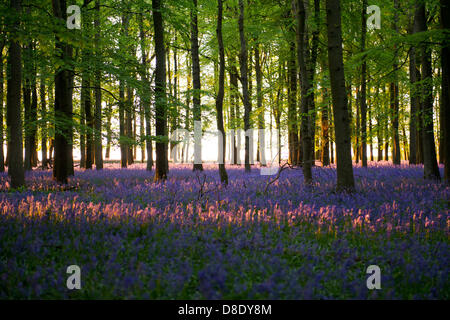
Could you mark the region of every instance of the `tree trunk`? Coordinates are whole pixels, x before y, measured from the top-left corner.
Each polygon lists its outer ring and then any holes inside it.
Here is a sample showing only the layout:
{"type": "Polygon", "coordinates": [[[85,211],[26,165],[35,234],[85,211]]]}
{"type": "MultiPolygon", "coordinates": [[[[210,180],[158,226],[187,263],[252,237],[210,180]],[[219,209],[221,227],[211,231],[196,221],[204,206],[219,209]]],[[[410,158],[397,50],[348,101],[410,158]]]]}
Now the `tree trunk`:
{"type": "Polygon", "coordinates": [[[311,166],[315,166],[315,162],[316,156],[315,148],[316,140],[315,142],[316,132],[316,117],[317,113],[315,103],[315,92],[313,89],[318,52],[319,39],[320,23],[320,0],[314,0],[314,19],[315,27],[312,33],[312,37],[310,57],[308,66],[309,83],[311,87],[310,94],[310,104],[309,108],[311,115],[310,126],[309,126],[311,141],[311,149],[310,153],[311,157],[311,166]]]}
{"type": "Polygon", "coordinates": [[[127,140],[126,146],[127,158],[127,164],[131,166],[134,162],[133,155],[133,149],[131,141],[133,141],[133,134],[132,117],[132,113],[134,113],[134,90],[128,82],[126,92],[127,98],[126,102],[125,115],[126,136],[127,140]]]}
{"type": "Polygon", "coordinates": [[[322,148],[321,160],[324,167],[330,165],[330,159],[329,154],[330,156],[329,135],[329,130],[328,107],[328,89],[325,87],[322,88],[323,105],[321,115],[321,121],[322,143],[322,148]]]}
{"type": "MultiPolygon", "coordinates": [[[[448,183],[450,183],[450,60],[450,41],[448,41],[448,33],[447,36],[447,41],[442,45],[441,54],[442,76],[442,102],[441,106],[443,110],[443,116],[444,122],[441,123],[444,129],[443,143],[444,145],[444,180],[448,183]]],[[[441,24],[442,29],[450,29],[450,4],[444,0],[440,0],[441,24]]]]}
{"type": "MultiPolygon", "coordinates": [[[[143,82],[143,88],[140,95],[141,105],[144,110],[146,128],[145,129],[146,139],[142,143],[146,145],[147,157],[147,165],[146,169],[151,172],[153,165],[153,155],[151,135],[151,115],[150,104],[151,100],[150,93],[150,82],[148,78],[147,69],[147,53],[145,49],[145,35],[143,23],[143,18],[141,14],[139,17],[140,47],[142,56],[141,68],[140,69],[141,74],[141,78],[143,82]]],[[[143,160],[144,158],[144,152],[143,154],[143,160]]]]}
{"type": "MultiPolygon", "coordinates": [[[[201,97],[200,92],[201,88],[200,73],[199,48],[198,39],[198,15],[197,0],[193,0],[193,9],[191,13],[191,43],[192,65],[193,87],[193,115],[194,121],[198,121],[201,122],[201,97]]],[[[194,148],[194,161],[193,170],[203,171],[202,160],[201,140],[199,143],[195,143],[194,148]]]]}
{"type": "MultiPolygon", "coordinates": [[[[398,50],[396,45],[394,45],[394,62],[393,66],[394,74],[394,81],[390,85],[391,102],[392,116],[392,122],[393,150],[393,165],[401,165],[400,148],[399,125],[399,88],[397,71],[398,65],[397,58],[398,60],[398,50]]],[[[398,23],[397,25],[398,17],[399,5],[398,0],[394,0],[394,21],[393,28],[398,34],[399,32],[398,23]]]]}
{"type": "MultiPolygon", "coordinates": [[[[72,98],[71,94],[72,90],[70,89],[72,82],[69,68],[63,66],[57,69],[55,73],[55,127],[54,160],[53,175],[56,181],[60,183],[68,183],[68,177],[73,171],[71,154],[72,142],[72,98]]],[[[58,57],[63,61],[67,61],[71,59],[72,53],[71,47],[65,43],[56,34],[56,52],[60,52],[58,57]]],[[[66,0],[53,0],[53,8],[54,16],[65,23],[67,18],[67,11],[66,0]]]]}
{"type": "Polygon", "coordinates": [[[107,141],[106,145],[105,158],[108,159],[110,158],[110,152],[112,137],[111,123],[112,113],[112,105],[110,104],[108,104],[106,113],[107,119],[106,124],[107,138],[106,136],[107,141]]]}
{"type": "Polygon", "coordinates": [[[409,125],[410,129],[410,155],[409,164],[417,164],[417,143],[416,139],[417,135],[417,129],[418,123],[417,118],[417,114],[420,108],[420,102],[419,97],[416,86],[418,71],[416,65],[416,56],[415,52],[416,50],[413,46],[410,51],[409,60],[410,89],[410,121],[409,125]]]}
{"type": "MultiPolygon", "coordinates": [[[[95,117],[94,121],[95,133],[94,137],[95,149],[95,160],[96,170],[100,170],[103,169],[102,137],[102,107],[101,84],[101,71],[97,64],[95,69],[94,80],[95,86],[94,90],[95,102],[95,117]]],[[[96,30],[95,39],[94,38],[95,46],[96,58],[102,60],[102,55],[101,50],[99,46],[100,38],[100,0],[96,0],[95,5],[95,15],[94,26],[96,30]]]]}
{"type": "Polygon", "coordinates": [[[326,0],[328,42],[328,54],[330,79],[332,94],[337,157],[337,186],[338,190],[354,190],[354,181],[351,154],[350,129],[349,116],[346,91],[342,49],[341,9],[339,0],[326,0]]]}
{"type": "MultiPolygon", "coordinates": [[[[16,41],[20,26],[20,20],[16,18],[11,24],[12,32],[8,38],[9,44],[8,54],[7,81],[7,138],[9,143],[8,154],[9,158],[8,169],[8,173],[11,178],[11,187],[14,188],[25,186],[25,182],[23,160],[23,154],[21,106],[21,91],[22,69],[21,47],[17,40],[16,41]]],[[[21,0],[10,0],[10,9],[15,11],[19,16],[21,12],[21,0]]]]}
{"type": "Polygon", "coordinates": [[[41,119],[41,155],[42,161],[41,161],[43,170],[48,168],[47,147],[47,118],[46,95],[45,88],[46,90],[45,83],[45,79],[43,75],[41,75],[40,82],[40,87],[41,119]]]}
{"type": "Polygon", "coordinates": [[[93,161],[93,149],[94,145],[93,136],[93,121],[92,112],[91,95],[90,82],[88,78],[89,77],[85,72],[83,73],[81,95],[82,95],[81,100],[83,102],[86,122],[86,148],[85,169],[92,169],[93,161]]]}
{"type": "Polygon", "coordinates": [[[289,85],[288,88],[288,136],[289,156],[288,160],[290,164],[295,165],[300,165],[298,158],[299,154],[298,148],[300,147],[298,139],[297,114],[297,74],[296,53],[296,49],[295,42],[291,41],[289,45],[288,78],[289,85]]]}
{"type": "MultiPolygon", "coordinates": [[[[357,88],[356,86],[356,99],[355,103],[356,107],[356,112],[355,139],[355,148],[354,146],[355,154],[355,161],[358,165],[360,158],[361,160],[361,138],[360,140],[361,134],[361,130],[360,123],[361,123],[360,119],[360,115],[361,105],[360,107],[361,101],[361,93],[358,86],[357,88]]],[[[351,102],[350,101],[350,106],[351,106],[351,102]]],[[[351,111],[351,107],[349,108],[351,111]]]]}
{"type": "MultiPolygon", "coordinates": [[[[422,135],[423,145],[424,167],[424,179],[431,179],[440,180],[440,175],[436,155],[436,151],[434,139],[433,124],[433,95],[431,57],[431,51],[427,44],[420,44],[421,53],[422,75],[423,84],[422,85],[422,101],[421,105],[423,126],[422,135]]],[[[417,31],[422,32],[427,31],[425,6],[422,1],[417,0],[416,4],[415,21],[417,25],[417,31]]]]}
{"type": "Polygon", "coordinates": [[[255,65],[257,92],[257,98],[258,120],[258,149],[259,161],[261,166],[266,166],[266,160],[265,153],[266,149],[265,138],[265,125],[264,121],[265,115],[265,109],[263,106],[262,83],[261,56],[260,58],[259,42],[255,47],[255,65]]]}
{"type": "Polygon", "coordinates": [[[306,37],[306,15],[303,0],[298,0],[297,17],[297,26],[298,62],[300,70],[301,82],[301,139],[303,154],[302,166],[305,183],[312,183],[312,161],[313,155],[311,155],[312,147],[312,140],[311,133],[312,119],[310,114],[313,96],[311,94],[312,85],[310,81],[311,80],[307,64],[308,64],[308,60],[306,56],[309,51],[308,44],[306,37]]]}
{"type": "Polygon", "coordinates": [[[4,41],[3,39],[0,43],[0,172],[4,172],[5,170],[4,151],[4,131],[3,127],[4,123],[4,109],[3,105],[4,95],[4,70],[3,55],[4,41]]]}
{"type": "MultiPolygon", "coordinates": [[[[38,107],[37,86],[36,65],[34,61],[33,64],[31,79],[31,94],[32,92],[31,101],[30,120],[31,120],[29,125],[30,131],[29,140],[30,138],[30,155],[31,169],[37,166],[38,159],[37,150],[37,115],[38,107]]],[[[34,45],[32,50],[35,50],[34,45]]]]}
{"type": "Polygon", "coordinates": [[[31,155],[32,144],[31,129],[31,76],[32,71],[33,67],[32,65],[33,57],[32,46],[31,42],[24,46],[23,53],[24,62],[23,73],[24,78],[23,85],[23,94],[24,116],[25,150],[24,167],[26,171],[32,170],[31,155]]]}
{"type": "MultiPolygon", "coordinates": [[[[120,142],[121,160],[121,168],[127,168],[128,162],[128,149],[126,139],[127,141],[126,133],[127,129],[126,131],[125,113],[127,101],[125,99],[125,84],[124,80],[120,79],[119,82],[119,125],[120,137],[119,144],[120,142]]],[[[129,37],[128,36],[128,32],[129,18],[127,14],[122,15],[122,31],[121,31],[125,38],[129,37]]],[[[120,44],[121,49],[125,50],[125,44],[120,44]]]]}
{"type": "MultiPolygon", "coordinates": [[[[360,102],[361,112],[361,152],[362,166],[367,168],[367,121],[366,117],[367,113],[366,90],[366,71],[367,67],[366,56],[365,53],[363,57],[363,62],[361,72],[361,98],[360,102]]],[[[367,0],[363,0],[362,7],[362,25],[361,48],[361,53],[365,51],[366,34],[367,24],[366,20],[367,0]]]]}
{"type": "MultiPolygon", "coordinates": [[[[240,66],[241,80],[243,96],[244,110],[244,131],[247,132],[251,128],[250,123],[251,103],[249,95],[248,82],[248,61],[247,42],[245,34],[244,19],[244,0],[239,0],[239,7],[240,13],[238,21],[240,41],[240,56],[239,54],[240,66]]],[[[250,159],[250,138],[247,134],[245,137],[245,172],[251,172],[250,159]]]]}
{"type": "MultiPolygon", "coordinates": [[[[166,131],[167,120],[166,107],[167,106],[165,89],[166,83],[165,53],[164,40],[164,31],[162,13],[161,14],[162,5],[160,0],[152,0],[154,31],[154,36],[156,57],[155,80],[155,100],[156,136],[161,139],[165,138],[167,134],[166,131]]],[[[166,146],[166,142],[160,140],[156,142],[156,160],[155,181],[158,181],[167,179],[167,170],[166,163],[167,157],[166,146]]]]}
{"type": "MultiPolygon", "coordinates": [[[[234,134],[232,138],[233,158],[231,163],[235,165],[240,164],[240,151],[237,147],[237,140],[236,142],[238,131],[236,130],[240,129],[239,122],[240,121],[239,114],[239,109],[238,86],[238,75],[235,66],[230,67],[230,88],[231,94],[230,92],[232,102],[230,106],[231,109],[230,114],[231,112],[232,129],[234,130],[234,134]]],[[[235,60],[233,56],[231,64],[232,63],[234,64],[235,60]]]]}
{"type": "Polygon", "coordinates": [[[219,173],[221,182],[227,185],[228,183],[228,176],[225,167],[225,160],[226,140],[223,117],[223,109],[224,89],[225,67],[225,58],[223,41],[222,34],[222,26],[223,4],[223,0],[218,0],[218,8],[217,29],[216,31],[217,35],[219,51],[219,88],[216,100],[216,108],[217,126],[218,130],[221,134],[218,140],[219,145],[222,145],[222,148],[219,147],[219,173]]]}

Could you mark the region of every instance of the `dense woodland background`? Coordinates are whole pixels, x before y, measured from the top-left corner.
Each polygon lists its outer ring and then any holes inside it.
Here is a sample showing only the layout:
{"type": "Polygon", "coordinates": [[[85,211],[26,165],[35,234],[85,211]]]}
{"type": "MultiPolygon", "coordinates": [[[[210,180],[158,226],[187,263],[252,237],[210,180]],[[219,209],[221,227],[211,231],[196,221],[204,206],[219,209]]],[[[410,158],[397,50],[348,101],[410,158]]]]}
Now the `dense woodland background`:
{"type": "MultiPolygon", "coordinates": [[[[337,162],[337,187],[350,190],[354,187],[352,160],[366,168],[369,161],[388,160],[399,166],[403,159],[411,164],[424,164],[424,179],[441,179],[437,162],[445,163],[445,180],[449,181],[449,56],[449,6],[446,0],[360,0],[231,0],[123,1],[9,0],[0,3],[0,145],[7,145],[7,153],[0,147],[0,171],[7,169],[14,189],[25,185],[24,171],[39,167],[52,170],[56,180],[64,184],[74,172],[73,149],[81,150],[80,168],[101,170],[113,147],[119,145],[123,169],[138,159],[146,161],[148,170],[155,168],[155,180],[165,180],[169,171],[169,151],[174,145],[167,140],[168,133],[180,128],[193,131],[193,121],[202,121],[203,129],[216,129],[224,133],[231,130],[255,128],[276,129],[288,140],[290,166],[302,166],[305,183],[314,180],[310,167],[321,163],[324,167],[337,162]],[[81,29],[67,29],[67,7],[74,4],[81,8],[81,29]],[[381,11],[381,29],[367,29],[368,5],[378,5],[381,11]]],[[[225,138],[219,142],[234,150],[233,164],[241,163],[234,138],[227,142],[225,138]]],[[[245,138],[245,171],[250,171],[249,138],[245,138]]],[[[225,165],[219,165],[222,183],[228,180],[225,165]]],[[[266,165],[265,155],[258,150],[257,162],[266,165]]],[[[195,164],[193,170],[202,170],[202,164],[195,164]]]]}

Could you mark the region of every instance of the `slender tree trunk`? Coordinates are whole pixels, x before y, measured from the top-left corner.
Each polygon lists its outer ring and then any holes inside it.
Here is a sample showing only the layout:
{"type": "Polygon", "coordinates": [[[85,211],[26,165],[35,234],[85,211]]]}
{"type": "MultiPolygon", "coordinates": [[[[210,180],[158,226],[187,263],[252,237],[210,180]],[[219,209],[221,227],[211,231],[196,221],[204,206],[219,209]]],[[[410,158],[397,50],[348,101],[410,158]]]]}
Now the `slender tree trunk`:
{"type": "MultiPolygon", "coordinates": [[[[331,139],[330,146],[330,160],[331,164],[334,164],[335,162],[335,157],[334,153],[335,153],[334,143],[335,139],[334,132],[335,131],[334,129],[330,127],[329,131],[330,133],[330,141],[331,139]]],[[[330,122],[328,123],[333,124],[334,122],[333,113],[331,104],[329,107],[330,122]]]]}
{"type": "MultiPolygon", "coordinates": [[[[392,118],[392,130],[393,144],[392,148],[393,154],[393,165],[400,165],[401,161],[400,143],[399,128],[399,88],[397,71],[398,65],[398,50],[396,45],[394,45],[394,62],[393,66],[394,74],[394,81],[390,85],[391,102],[392,118]]],[[[394,19],[393,28],[398,34],[399,32],[398,23],[397,25],[398,17],[399,5],[398,0],[394,0],[394,19]]]]}
{"type": "Polygon", "coordinates": [[[289,85],[288,88],[288,129],[289,163],[293,165],[300,165],[298,157],[299,153],[298,148],[300,147],[298,139],[297,114],[297,74],[296,53],[296,49],[295,42],[291,41],[289,45],[288,78],[289,85]]]}
{"type": "Polygon", "coordinates": [[[312,36],[310,57],[309,62],[307,66],[308,67],[309,83],[311,87],[310,94],[310,104],[309,108],[311,115],[311,119],[309,128],[310,132],[311,142],[311,149],[310,153],[311,157],[311,166],[315,166],[316,152],[315,153],[316,121],[316,117],[317,113],[315,103],[315,90],[314,92],[313,87],[316,71],[316,65],[317,61],[319,40],[320,22],[320,0],[314,0],[314,17],[315,27],[312,32],[312,36]]]}
{"type": "MultiPolygon", "coordinates": [[[[198,15],[197,0],[193,0],[194,7],[191,13],[191,43],[192,65],[193,87],[194,90],[193,95],[193,115],[194,121],[198,121],[201,122],[201,97],[200,92],[201,88],[200,73],[199,48],[198,39],[198,15]]],[[[193,170],[196,171],[203,171],[202,163],[194,163],[197,162],[202,162],[202,156],[201,143],[196,143],[194,146],[195,152],[193,170]]]]}
{"type": "Polygon", "coordinates": [[[94,145],[93,136],[93,119],[92,115],[91,94],[90,83],[87,75],[83,75],[82,84],[81,94],[82,94],[81,100],[84,104],[84,108],[86,123],[86,150],[85,169],[92,169],[93,161],[93,149],[94,145]]]}
{"type": "Polygon", "coordinates": [[[325,86],[322,89],[323,104],[324,104],[322,109],[321,116],[321,121],[322,143],[322,150],[321,159],[323,167],[331,165],[330,164],[330,159],[329,154],[330,156],[329,135],[329,130],[328,107],[328,90],[325,86]],[[327,103],[325,106],[325,102],[327,103]]]}
{"type": "MultiPolygon", "coordinates": [[[[150,139],[151,133],[151,124],[150,103],[151,99],[150,94],[150,82],[148,78],[147,69],[147,55],[145,43],[145,35],[143,23],[143,18],[141,14],[139,17],[140,45],[142,57],[141,68],[141,78],[143,82],[143,89],[140,95],[141,99],[141,104],[145,116],[146,132],[146,139],[145,139],[147,155],[147,165],[146,169],[151,172],[153,165],[153,157],[152,140],[150,139]]],[[[142,157],[144,160],[144,152],[142,157]]]]}
{"type": "Polygon", "coordinates": [[[410,137],[410,155],[409,164],[417,164],[417,156],[416,158],[417,150],[416,148],[417,142],[416,143],[418,120],[417,122],[417,113],[419,112],[420,106],[419,96],[417,92],[416,85],[417,79],[416,56],[415,52],[416,50],[413,46],[410,51],[409,60],[410,89],[410,121],[409,125],[410,137]]]}
{"type": "MultiPolygon", "coordinates": [[[[49,156],[48,160],[51,167],[53,166],[54,162],[54,134],[52,135],[48,134],[49,142],[49,156]]],[[[51,82],[49,85],[48,96],[48,100],[49,106],[54,106],[54,86],[51,82]]],[[[48,123],[49,130],[53,129],[53,133],[54,131],[54,124],[50,123],[48,123]]]]}
{"type": "Polygon", "coordinates": [[[128,82],[126,92],[127,98],[126,103],[125,116],[126,136],[128,141],[126,144],[127,160],[127,164],[131,166],[134,162],[133,155],[133,147],[131,143],[129,142],[133,141],[133,134],[132,117],[132,113],[134,113],[134,91],[130,84],[128,82]]]}
{"type": "Polygon", "coordinates": [[[258,130],[259,128],[258,137],[258,143],[259,151],[258,149],[259,161],[262,166],[266,166],[266,160],[265,153],[266,149],[265,138],[265,125],[264,121],[265,115],[265,109],[263,106],[262,83],[261,56],[260,58],[259,42],[255,47],[255,61],[257,93],[257,98],[258,120],[258,130]]]}
{"type": "MultiPolygon", "coordinates": [[[[239,54],[240,66],[241,80],[243,96],[244,108],[244,131],[246,132],[251,128],[250,123],[251,103],[249,94],[248,83],[248,61],[247,42],[245,34],[244,17],[244,0],[239,0],[239,7],[240,13],[238,21],[240,41],[240,56],[239,54]]],[[[251,172],[250,159],[250,138],[247,134],[245,137],[245,172],[251,172]]]]}
{"type": "MultiPolygon", "coordinates": [[[[368,115],[368,122],[369,120],[368,126],[368,134],[367,141],[369,144],[370,161],[372,162],[374,161],[373,142],[373,134],[372,115],[372,110],[371,105],[373,104],[370,102],[374,100],[372,99],[370,99],[367,107],[368,115]]],[[[369,89],[369,96],[370,94],[370,87],[369,89]]]]}
{"type": "Polygon", "coordinates": [[[356,107],[356,112],[355,139],[355,161],[358,165],[360,158],[361,160],[361,128],[360,123],[361,123],[360,119],[360,115],[361,105],[360,107],[361,101],[361,93],[357,85],[356,90],[356,99],[355,103],[356,107]]]}
{"type": "Polygon", "coordinates": [[[85,92],[82,85],[81,91],[80,102],[80,118],[79,122],[80,128],[80,168],[86,168],[86,132],[87,134],[86,126],[86,122],[85,101],[85,92]]]}
{"type": "MultiPolygon", "coordinates": [[[[53,175],[56,181],[60,183],[68,183],[68,176],[73,172],[73,161],[71,157],[72,141],[72,97],[70,88],[72,84],[70,70],[63,66],[58,68],[55,73],[55,137],[54,150],[55,154],[54,159],[53,175]]],[[[56,34],[56,52],[60,52],[59,57],[62,61],[67,61],[71,59],[72,53],[72,49],[69,44],[64,43],[56,34]]],[[[67,9],[66,0],[53,0],[53,8],[54,16],[65,23],[67,18],[67,9]]]]}
{"type": "MultiPolygon", "coordinates": [[[[167,136],[166,130],[167,122],[166,106],[167,106],[165,89],[166,83],[165,51],[164,40],[164,30],[162,14],[161,12],[162,8],[161,0],[152,0],[154,31],[154,36],[156,56],[155,81],[155,100],[156,136],[161,139],[167,136]]],[[[166,142],[161,140],[156,142],[156,160],[155,181],[158,181],[167,179],[167,171],[166,160],[167,162],[166,142]]]]}
{"type": "Polygon", "coordinates": [[[105,154],[105,158],[108,159],[110,158],[110,153],[112,137],[111,123],[112,113],[112,105],[108,105],[107,108],[106,114],[107,118],[106,124],[107,138],[106,149],[105,154]]]}
{"type": "MultiPolygon", "coordinates": [[[[37,117],[38,107],[37,86],[36,65],[33,61],[33,66],[31,80],[31,90],[32,94],[31,98],[30,129],[30,144],[31,168],[36,167],[38,162],[37,147],[37,117]]],[[[34,46],[32,50],[35,50],[34,46]]]]}
{"type": "MultiPolygon", "coordinates": [[[[367,168],[367,121],[366,117],[367,113],[366,90],[366,71],[367,67],[366,56],[365,53],[363,57],[363,62],[361,72],[361,98],[360,102],[361,110],[361,152],[362,166],[367,168]]],[[[367,27],[366,16],[367,4],[367,0],[363,0],[362,7],[362,25],[361,48],[361,52],[365,52],[366,33],[367,27]]]]}
{"type": "Polygon", "coordinates": [[[4,41],[3,39],[0,43],[0,172],[4,172],[5,170],[4,147],[4,131],[3,127],[4,123],[4,103],[3,105],[4,97],[4,70],[3,55],[4,41]]]}
{"type": "Polygon", "coordinates": [[[31,115],[31,78],[33,55],[31,42],[24,46],[23,52],[24,64],[23,71],[24,78],[23,85],[23,94],[24,116],[25,148],[24,167],[26,171],[32,170],[31,155],[31,115]]]}
{"type": "MultiPolygon", "coordinates": [[[[378,162],[383,160],[383,149],[382,147],[383,143],[382,139],[383,139],[382,125],[380,115],[380,111],[377,111],[376,119],[377,123],[377,160],[378,162]]],[[[376,99],[376,103],[379,107],[379,98],[378,100],[379,93],[379,89],[377,86],[376,99]]]]}
{"type": "MultiPolygon", "coordinates": [[[[383,131],[384,135],[384,150],[385,156],[384,160],[387,161],[389,161],[389,145],[390,135],[389,120],[388,118],[393,118],[391,117],[387,117],[384,121],[384,127],[383,131]]],[[[390,107],[385,105],[384,107],[386,116],[387,114],[388,116],[390,112],[389,108],[390,107]]],[[[383,85],[383,96],[385,99],[386,95],[386,89],[383,85]]]]}
{"type": "Polygon", "coordinates": [[[308,61],[306,55],[309,50],[306,37],[306,15],[303,0],[298,0],[297,5],[297,36],[298,62],[300,70],[301,82],[301,138],[303,154],[303,159],[302,166],[305,183],[312,183],[312,161],[313,155],[311,155],[312,147],[312,140],[311,133],[312,119],[310,114],[313,96],[311,94],[312,85],[310,82],[311,79],[308,70],[308,61]]]}
{"type": "Polygon", "coordinates": [[[42,162],[42,166],[43,170],[48,168],[47,147],[47,114],[45,84],[45,79],[43,75],[41,75],[40,82],[40,87],[41,117],[41,148],[42,162]]]}
{"type": "MultiPolygon", "coordinates": [[[[126,132],[125,113],[127,101],[125,99],[125,85],[124,80],[120,79],[119,82],[119,113],[120,139],[119,144],[120,142],[121,158],[121,167],[126,168],[128,164],[128,150],[126,132]]],[[[129,18],[127,14],[122,15],[122,32],[125,38],[129,37],[128,36],[128,32],[129,18]]],[[[125,44],[120,44],[121,49],[123,48],[125,51],[125,44]]]]}
{"type": "Polygon", "coordinates": [[[340,190],[350,190],[354,189],[354,181],[351,154],[350,129],[349,116],[346,92],[342,48],[341,13],[340,0],[327,0],[326,3],[328,38],[328,54],[330,78],[332,94],[337,156],[337,188],[340,190]]]}
{"type": "MultiPolygon", "coordinates": [[[[16,18],[11,25],[11,33],[9,38],[8,36],[9,46],[8,52],[7,83],[7,138],[9,143],[8,154],[9,158],[8,169],[8,173],[11,178],[11,187],[14,188],[25,186],[25,181],[23,161],[23,154],[21,106],[21,81],[22,79],[21,48],[15,36],[19,32],[20,24],[20,20],[16,18]]],[[[21,0],[10,0],[10,9],[15,11],[19,16],[21,13],[21,0]]]]}
{"type": "MultiPolygon", "coordinates": [[[[233,66],[230,71],[230,85],[232,105],[230,107],[232,110],[232,129],[234,130],[234,134],[232,139],[233,145],[233,157],[232,164],[236,165],[240,163],[240,151],[237,147],[237,140],[236,142],[238,131],[236,130],[240,129],[239,122],[240,121],[239,116],[239,109],[238,86],[238,75],[235,67],[233,66]]],[[[236,59],[232,58],[232,63],[234,63],[236,59]]]]}
{"type": "MultiPolygon", "coordinates": [[[[448,33],[447,35],[447,41],[442,45],[441,54],[442,76],[442,102],[441,106],[443,110],[443,121],[441,124],[444,129],[443,143],[444,145],[444,180],[448,183],[450,183],[450,59],[450,41],[448,41],[448,33]]],[[[450,4],[444,0],[440,0],[441,24],[442,29],[450,29],[450,4]]]]}
{"type": "MultiPolygon", "coordinates": [[[[189,132],[191,126],[190,125],[191,122],[190,109],[192,89],[192,70],[190,61],[191,55],[186,56],[187,66],[187,80],[186,78],[187,86],[186,98],[185,117],[185,129],[189,132]]],[[[188,141],[183,149],[183,160],[185,157],[185,161],[188,162],[189,152],[189,143],[188,141]]]]}
{"type": "Polygon", "coordinates": [[[126,105],[125,96],[125,88],[124,81],[120,79],[119,84],[119,125],[120,139],[119,144],[120,142],[121,160],[121,168],[127,168],[127,164],[128,164],[127,158],[128,154],[125,140],[126,138],[125,134],[126,130],[125,121],[125,103],[126,105]]]}
{"type": "MultiPolygon", "coordinates": [[[[94,78],[95,87],[94,91],[95,99],[95,117],[94,121],[95,133],[94,137],[95,147],[95,160],[96,170],[100,170],[103,169],[102,137],[102,107],[101,84],[101,71],[97,64],[95,71],[94,78]]],[[[99,43],[100,41],[100,0],[96,0],[95,5],[95,15],[94,26],[96,30],[95,39],[94,38],[95,46],[96,58],[102,60],[102,55],[99,43]]]]}
{"type": "MultiPolygon", "coordinates": [[[[423,99],[421,105],[423,119],[423,130],[422,132],[424,164],[424,179],[431,179],[440,180],[440,175],[436,155],[436,151],[434,139],[433,124],[433,92],[432,77],[431,54],[431,49],[425,44],[421,44],[422,76],[423,83],[422,88],[422,95],[423,99]]],[[[422,32],[427,31],[425,4],[421,1],[417,0],[416,4],[415,23],[417,23],[417,31],[422,32]]]]}
{"type": "Polygon", "coordinates": [[[216,31],[217,35],[219,51],[219,88],[216,100],[216,108],[217,126],[218,130],[221,134],[218,140],[219,145],[222,145],[222,151],[219,146],[219,173],[221,182],[227,185],[228,183],[228,176],[225,167],[225,160],[226,140],[223,117],[223,109],[224,89],[225,67],[225,58],[223,41],[222,34],[222,27],[223,5],[223,0],[218,0],[218,10],[217,27],[216,31]]]}
{"type": "MultiPolygon", "coordinates": [[[[445,160],[445,149],[444,138],[445,132],[444,134],[445,120],[445,112],[443,104],[442,93],[442,89],[441,87],[441,91],[439,94],[440,99],[439,100],[440,105],[439,110],[439,143],[438,152],[439,156],[438,158],[439,164],[444,164],[445,160]]],[[[442,79],[442,75],[439,75],[440,71],[437,77],[442,79]]],[[[442,62],[442,58],[441,56],[441,60],[442,62]]]]}

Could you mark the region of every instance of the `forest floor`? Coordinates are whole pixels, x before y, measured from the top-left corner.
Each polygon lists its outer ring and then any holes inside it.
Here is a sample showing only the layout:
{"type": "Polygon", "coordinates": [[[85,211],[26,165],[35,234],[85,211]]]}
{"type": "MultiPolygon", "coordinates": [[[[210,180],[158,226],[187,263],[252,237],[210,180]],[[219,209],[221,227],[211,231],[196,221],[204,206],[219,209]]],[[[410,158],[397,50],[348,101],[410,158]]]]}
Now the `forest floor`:
{"type": "Polygon", "coordinates": [[[153,172],[146,172],[144,164],[136,164],[127,169],[120,169],[117,164],[108,164],[102,172],[78,170],[67,186],[60,186],[51,180],[51,171],[36,170],[26,174],[27,190],[10,190],[6,172],[0,175],[0,299],[105,299],[112,298],[173,299],[341,299],[391,299],[402,298],[449,299],[450,233],[449,203],[450,188],[442,183],[423,180],[423,166],[396,166],[384,163],[369,163],[369,168],[354,167],[357,191],[351,194],[335,193],[336,172],[334,168],[315,167],[313,171],[314,185],[304,186],[301,170],[290,169],[283,171],[279,179],[266,188],[274,176],[262,176],[256,166],[250,174],[245,174],[243,167],[227,166],[230,184],[226,187],[219,184],[217,166],[207,164],[203,173],[193,173],[190,165],[171,165],[168,180],[164,183],[153,183],[153,172]],[[69,290],[66,285],[68,265],[78,265],[81,269],[81,290],[69,290]],[[381,272],[381,290],[368,290],[368,265],[378,265],[381,272]]]}

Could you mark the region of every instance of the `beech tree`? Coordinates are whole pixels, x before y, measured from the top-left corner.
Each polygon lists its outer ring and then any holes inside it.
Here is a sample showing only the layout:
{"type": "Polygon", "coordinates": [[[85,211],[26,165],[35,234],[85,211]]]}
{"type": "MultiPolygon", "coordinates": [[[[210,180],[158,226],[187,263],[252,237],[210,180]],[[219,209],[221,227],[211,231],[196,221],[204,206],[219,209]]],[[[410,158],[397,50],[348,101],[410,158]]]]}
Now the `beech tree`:
{"type": "MultiPolygon", "coordinates": [[[[9,142],[8,147],[9,162],[8,163],[8,173],[11,178],[11,188],[17,188],[25,186],[25,182],[23,158],[22,126],[21,109],[21,84],[22,78],[21,51],[21,47],[16,37],[20,27],[20,22],[16,16],[10,26],[8,42],[9,42],[7,67],[8,73],[7,90],[7,138],[9,142]]],[[[16,14],[20,16],[21,12],[21,0],[10,0],[10,9],[15,11],[16,14]]]]}
{"type": "Polygon", "coordinates": [[[350,134],[349,115],[344,70],[342,48],[341,9],[340,0],[327,0],[326,5],[328,40],[328,55],[330,79],[333,105],[333,111],[335,122],[335,127],[337,167],[337,188],[341,190],[350,190],[354,189],[354,181],[351,154],[350,134]]]}

